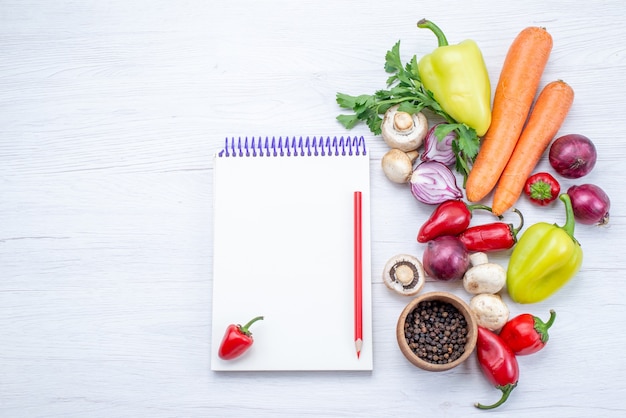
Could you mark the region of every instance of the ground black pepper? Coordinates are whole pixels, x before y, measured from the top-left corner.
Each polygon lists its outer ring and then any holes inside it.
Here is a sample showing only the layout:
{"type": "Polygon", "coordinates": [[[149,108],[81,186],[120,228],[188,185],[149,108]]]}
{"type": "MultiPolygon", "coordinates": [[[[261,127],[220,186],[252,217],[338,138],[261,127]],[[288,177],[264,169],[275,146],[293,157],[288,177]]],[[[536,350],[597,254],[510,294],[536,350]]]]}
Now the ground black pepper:
{"type": "Polygon", "coordinates": [[[421,302],[407,315],[404,326],[404,331],[407,344],[416,355],[425,361],[435,364],[447,364],[457,359],[464,353],[468,332],[468,325],[466,319],[456,307],[449,303],[435,300],[421,302]]]}

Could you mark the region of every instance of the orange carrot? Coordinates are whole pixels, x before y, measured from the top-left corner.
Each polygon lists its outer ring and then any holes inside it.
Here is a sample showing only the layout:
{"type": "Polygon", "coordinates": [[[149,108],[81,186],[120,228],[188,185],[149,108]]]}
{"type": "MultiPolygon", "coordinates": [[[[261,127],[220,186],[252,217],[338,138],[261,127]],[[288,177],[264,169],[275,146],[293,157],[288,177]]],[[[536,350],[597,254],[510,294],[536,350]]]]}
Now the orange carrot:
{"type": "Polygon", "coordinates": [[[512,153],[522,131],[551,51],[553,43],[551,35],[543,28],[533,26],[523,29],[514,40],[509,49],[503,65],[495,92],[492,110],[492,122],[482,141],[481,146],[466,183],[467,200],[474,202],[479,201],[492,191],[512,153]]]}
{"type": "Polygon", "coordinates": [[[497,184],[493,199],[492,210],[495,215],[500,215],[513,206],[521,194],[526,181],[564,121],[574,100],[574,90],[561,79],[547,84],[542,90],[532,110],[527,123],[505,168],[497,184]]]}

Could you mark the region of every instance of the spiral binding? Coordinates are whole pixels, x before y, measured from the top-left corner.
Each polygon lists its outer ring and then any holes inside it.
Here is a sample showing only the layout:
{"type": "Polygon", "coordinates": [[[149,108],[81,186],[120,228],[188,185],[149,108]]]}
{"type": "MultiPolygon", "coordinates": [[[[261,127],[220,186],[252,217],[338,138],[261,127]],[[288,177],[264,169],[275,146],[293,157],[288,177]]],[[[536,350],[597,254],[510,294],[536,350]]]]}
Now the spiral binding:
{"type": "Polygon", "coordinates": [[[366,143],[364,137],[342,137],[336,138],[311,137],[302,138],[290,137],[241,138],[226,138],[224,148],[218,153],[218,157],[260,157],[305,156],[338,156],[367,155],[366,143]]]}

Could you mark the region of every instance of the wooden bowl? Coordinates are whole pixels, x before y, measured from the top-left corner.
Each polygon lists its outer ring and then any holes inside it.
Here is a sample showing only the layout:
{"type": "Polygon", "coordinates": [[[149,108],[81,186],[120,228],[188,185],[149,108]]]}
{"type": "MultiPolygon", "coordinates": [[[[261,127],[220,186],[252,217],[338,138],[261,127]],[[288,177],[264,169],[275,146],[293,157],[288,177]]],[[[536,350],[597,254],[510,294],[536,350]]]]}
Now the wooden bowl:
{"type": "MultiPolygon", "coordinates": [[[[461,299],[453,294],[446,292],[429,292],[416,297],[405,306],[398,320],[396,332],[398,344],[405,357],[414,365],[428,371],[444,371],[454,368],[466,360],[472,353],[476,346],[477,334],[477,320],[467,304],[461,299]],[[450,327],[455,328],[449,323],[441,322],[440,328],[436,330],[432,328],[431,322],[422,319],[421,323],[427,331],[435,330],[441,344],[445,348],[441,351],[432,352],[422,344],[414,343],[412,348],[407,341],[405,333],[405,325],[407,317],[423,302],[440,302],[434,304],[447,307],[446,311],[453,307],[464,317],[467,325],[459,330],[457,334],[465,335],[464,351],[460,355],[454,350],[450,351],[452,344],[448,345],[451,338],[446,334],[450,332],[450,327]],[[418,356],[416,351],[429,353],[434,359],[428,359],[426,355],[418,356]]],[[[444,314],[438,314],[443,317],[433,318],[434,322],[445,321],[445,315],[454,317],[454,312],[448,312],[444,314]]],[[[454,328],[451,336],[454,338],[454,328]]]]}

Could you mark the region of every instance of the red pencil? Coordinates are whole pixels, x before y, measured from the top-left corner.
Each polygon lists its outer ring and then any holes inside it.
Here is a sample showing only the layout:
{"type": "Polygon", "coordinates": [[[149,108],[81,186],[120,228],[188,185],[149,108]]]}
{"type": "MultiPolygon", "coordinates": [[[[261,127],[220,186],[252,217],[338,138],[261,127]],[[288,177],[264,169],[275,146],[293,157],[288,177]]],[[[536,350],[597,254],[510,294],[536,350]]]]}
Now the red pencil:
{"type": "Polygon", "coordinates": [[[357,356],[359,359],[363,341],[362,336],[362,193],[356,190],[354,193],[354,300],[354,323],[355,325],[354,334],[357,356]]]}

